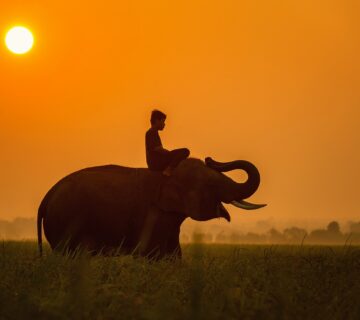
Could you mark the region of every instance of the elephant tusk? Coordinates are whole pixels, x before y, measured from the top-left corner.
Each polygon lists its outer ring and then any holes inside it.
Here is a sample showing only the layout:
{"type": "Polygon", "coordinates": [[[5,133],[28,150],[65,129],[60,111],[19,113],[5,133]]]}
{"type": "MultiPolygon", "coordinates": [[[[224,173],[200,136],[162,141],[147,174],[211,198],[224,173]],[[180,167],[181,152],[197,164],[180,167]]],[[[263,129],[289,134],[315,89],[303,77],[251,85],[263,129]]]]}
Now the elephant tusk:
{"type": "Polygon", "coordinates": [[[231,202],[231,204],[239,208],[247,210],[252,210],[261,208],[266,206],[266,204],[254,204],[247,202],[243,200],[238,201],[236,200],[235,200],[231,202]]]}

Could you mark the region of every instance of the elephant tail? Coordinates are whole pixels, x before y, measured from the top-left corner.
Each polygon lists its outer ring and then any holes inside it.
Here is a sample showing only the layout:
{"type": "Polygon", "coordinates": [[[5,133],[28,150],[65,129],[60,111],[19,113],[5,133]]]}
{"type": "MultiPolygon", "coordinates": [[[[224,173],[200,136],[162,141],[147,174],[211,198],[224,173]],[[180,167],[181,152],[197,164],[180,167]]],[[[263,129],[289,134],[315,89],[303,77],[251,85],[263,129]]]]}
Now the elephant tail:
{"type": "Polygon", "coordinates": [[[43,252],[42,243],[42,226],[44,201],[42,201],[38,210],[37,223],[37,231],[38,241],[38,245],[40,256],[41,257],[43,252]]]}
{"type": "Polygon", "coordinates": [[[40,205],[38,210],[37,223],[37,231],[38,241],[38,245],[40,256],[41,257],[43,252],[42,243],[42,231],[43,219],[45,214],[48,201],[50,192],[48,192],[45,196],[40,205]]]}

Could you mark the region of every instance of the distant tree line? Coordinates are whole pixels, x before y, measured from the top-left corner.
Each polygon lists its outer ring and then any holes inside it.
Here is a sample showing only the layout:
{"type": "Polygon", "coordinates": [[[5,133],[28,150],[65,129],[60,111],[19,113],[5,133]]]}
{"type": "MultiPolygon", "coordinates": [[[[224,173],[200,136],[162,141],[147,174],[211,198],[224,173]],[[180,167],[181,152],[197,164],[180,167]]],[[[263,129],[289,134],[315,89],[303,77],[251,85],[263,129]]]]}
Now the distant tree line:
{"type": "Polygon", "coordinates": [[[25,218],[18,217],[13,220],[14,221],[0,220],[0,239],[12,239],[16,240],[23,239],[31,239],[35,238],[36,232],[36,223],[35,219],[31,218],[25,218]]]}
{"type": "MultiPolygon", "coordinates": [[[[214,233],[206,232],[196,234],[196,238],[204,242],[223,243],[263,244],[299,244],[303,243],[308,244],[360,244],[360,222],[349,222],[349,231],[345,233],[341,232],[339,223],[336,221],[331,221],[325,229],[316,229],[309,232],[303,228],[295,227],[286,228],[281,232],[274,228],[269,229],[266,233],[261,233],[261,234],[253,232],[244,233],[231,231],[232,232],[222,232],[214,233]]],[[[186,233],[181,234],[181,242],[192,242],[194,236],[186,233]]]]}
{"type": "MultiPolygon", "coordinates": [[[[180,237],[181,242],[193,242],[194,236],[204,242],[211,243],[233,243],[256,244],[299,244],[303,242],[306,244],[360,244],[360,222],[348,222],[348,232],[342,232],[338,221],[333,221],[329,223],[325,229],[315,229],[309,232],[305,229],[294,226],[285,229],[281,232],[274,228],[270,228],[266,233],[257,233],[253,232],[243,233],[239,231],[225,230],[214,232],[198,232],[195,234],[186,230],[182,230],[180,237]]],[[[18,217],[12,221],[0,220],[0,239],[12,239],[16,240],[27,239],[32,239],[36,238],[36,220],[33,218],[24,218],[18,217]]]]}

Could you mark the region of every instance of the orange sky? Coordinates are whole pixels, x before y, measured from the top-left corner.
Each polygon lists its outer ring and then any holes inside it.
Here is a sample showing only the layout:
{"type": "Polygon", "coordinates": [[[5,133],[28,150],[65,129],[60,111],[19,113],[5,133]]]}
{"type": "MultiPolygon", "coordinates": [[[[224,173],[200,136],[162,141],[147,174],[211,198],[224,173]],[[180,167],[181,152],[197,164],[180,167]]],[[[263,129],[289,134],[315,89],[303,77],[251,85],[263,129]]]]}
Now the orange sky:
{"type": "MultiPolygon", "coordinates": [[[[167,127],[161,137],[166,148],[188,146],[195,157],[211,156],[220,161],[247,159],[257,165],[262,175],[261,187],[251,200],[268,203],[268,207],[254,212],[231,211],[234,223],[268,219],[315,222],[319,220],[359,220],[360,141],[360,5],[358,0],[294,1],[229,1],[158,1],[77,1],[11,1],[0,4],[0,32],[3,40],[6,31],[13,25],[20,24],[30,27],[35,35],[35,46],[31,53],[18,57],[7,51],[1,39],[0,52],[0,178],[0,218],[31,217],[36,215],[38,205],[47,190],[64,175],[83,167],[112,163],[133,166],[145,166],[144,134],[149,124],[149,113],[155,105],[168,114],[167,127]]],[[[232,177],[242,177],[239,172],[232,177]]]]}

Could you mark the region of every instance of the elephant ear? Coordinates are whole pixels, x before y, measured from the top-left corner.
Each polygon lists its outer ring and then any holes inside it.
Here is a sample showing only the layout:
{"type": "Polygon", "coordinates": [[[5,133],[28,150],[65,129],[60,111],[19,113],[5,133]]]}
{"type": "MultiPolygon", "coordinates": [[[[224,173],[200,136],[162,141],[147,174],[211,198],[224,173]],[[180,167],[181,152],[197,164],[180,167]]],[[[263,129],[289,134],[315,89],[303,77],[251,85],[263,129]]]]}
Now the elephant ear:
{"type": "Polygon", "coordinates": [[[169,177],[161,184],[159,193],[158,202],[157,204],[160,209],[167,212],[173,212],[184,213],[184,205],[183,200],[184,192],[182,186],[178,183],[169,177]]]}

